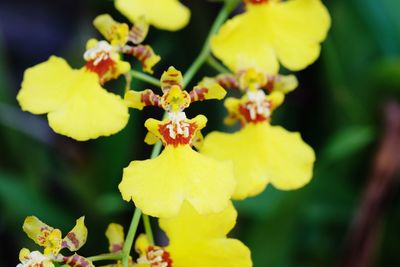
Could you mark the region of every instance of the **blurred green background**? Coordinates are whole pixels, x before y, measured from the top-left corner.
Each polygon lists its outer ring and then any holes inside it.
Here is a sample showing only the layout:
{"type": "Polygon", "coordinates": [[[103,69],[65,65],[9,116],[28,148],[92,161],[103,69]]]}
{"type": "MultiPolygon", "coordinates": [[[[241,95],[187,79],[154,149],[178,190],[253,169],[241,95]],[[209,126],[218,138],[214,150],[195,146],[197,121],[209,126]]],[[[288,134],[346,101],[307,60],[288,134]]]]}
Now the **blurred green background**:
{"type": "MultiPolygon", "coordinates": [[[[314,178],[306,188],[292,192],[280,192],[270,187],[260,196],[236,204],[239,210],[239,221],[232,235],[239,238],[251,248],[255,267],[308,267],[337,266],[343,254],[347,234],[371,172],[375,153],[383,133],[383,108],[388,99],[400,99],[400,0],[333,0],[326,3],[334,21],[328,39],[324,42],[321,57],[314,65],[297,74],[301,86],[288,96],[285,104],[275,114],[273,122],[293,131],[300,131],[305,141],[315,148],[317,155],[314,178]]],[[[80,215],[85,215],[89,233],[88,241],[80,253],[84,255],[94,255],[108,250],[104,232],[108,223],[113,221],[128,226],[133,210],[133,205],[122,200],[117,188],[122,176],[122,170],[131,160],[149,158],[151,148],[143,143],[145,133],[143,121],[150,116],[161,117],[161,111],[149,108],[143,112],[132,111],[128,127],[114,136],[81,143],[53,133],[44,118],[21,112],[15,99],[25,69],[47,59],[52,54],[64,57],[75,67],[82,66],[85,42],[89,37],[99,36],[90,23],[97,14],[108,12],[121,21],[126,21],[114,8],[112,1],[24,0],[4,1],[0,3],[0,250],[0,266],[15,266],[18,262],[18,250],[23,247],[37,248],[20,229],[26,215],[35,215],[52,226],[57,226],[67,233],[80,215]]],[[[182,1],[192,9],[191,23],[184,30],[172,33],[159,31],[153,28],[145,42],[152,45],[156,52],[162,56],[162,62],[156,66],[156,78],[170,65],[185,71],[199,51],[220,5],[211,1],[182,1]]],[[[394,187],[394,193],[384,206],[383,220],[379,227],[379,237],[376,241],[376,260],[372,266],[400,266],[400,193],[394,187]]],[[[205,132],[215,129],[230,130],[221,124],[225,113],[221,102],[194,104],[188,115],[202,113],[208,115],[209,123],[205,132]]],[[[204,75],[216,75],[212,69],[204,67],[195,80],[199,80],[204,75]]],[[[122,88],[122,80],[109,84],[113,88],[122,88]]],[[[134,81],[134,88],[144,89],[147,85],[134,81]]]]}

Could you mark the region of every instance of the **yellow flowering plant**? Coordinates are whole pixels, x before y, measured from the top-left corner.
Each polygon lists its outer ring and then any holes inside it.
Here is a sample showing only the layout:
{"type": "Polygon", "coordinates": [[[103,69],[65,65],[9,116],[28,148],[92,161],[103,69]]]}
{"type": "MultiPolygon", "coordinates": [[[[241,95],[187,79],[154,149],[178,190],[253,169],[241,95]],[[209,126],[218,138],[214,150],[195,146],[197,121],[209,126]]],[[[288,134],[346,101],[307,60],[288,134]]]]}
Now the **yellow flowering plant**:
{"type": "Polygon", "coordinates": [[[133,161],[124,170],[123,179],[119,186],[123,199],[128,200],[133,199],[135,205],[148,215],[159,217],[171,217],[177,215],[184,201],[190,202],[198,212],[204,214],[214,212],[219,212],[227,205],[235,187],[235,181],[233,177],[232,165],[228,162],[218,161],[204,156],[195,151],[191,147],[201,140],[200,130],[205,126],[207,120],[205,116],[199,115],[192,119],[188,119],[184,111],[192,102],[210,99],[222,99],[225,95],[225,90],[217,83],[209,87],[202,85],[196,86],[189,92],[183,90],[183,78],[180,72],[171,66],[162,76],[160,81],[163,95],[159,96],[149,89],[140,92],[128,91],[124,97],[130,107],[141,109],[145,106],[157,106],[163,108],[168,116],[163,121],[149,119],[144,123],[149,132],[145,140],[148,144],[155,144],[159,139],[164,144],[165,148],[159,156],[153,159],[142,161],[133,161]]]}
{"type": "Polygon", "coordinates": [[[109,92],[101,86],[108,81],[117,78],[123,74],[127,74],[130,70],[130,64],[126,61],[121,60],[121,54],[134,56],[141,62],[145,71],[150,72],[153,65],[159,61],[159,56],[155,55],[150,46],[140,45],[147,33],[148,25],[142,21],[138,23],[130,31],[127,24],[114,21],[109,15],[104,14],[97,17],[94,21],[94,25],[104,36],[106,40],[97,41],[96,39],[90,39],[87,43],[87,49],[84,54],[85,66],[80,69],[72,69],[64,59],[52,55],[49,60],[32,67],[25,71],[24,78],[17,99],[23,110],[36,114],[46,114],[51,128],[56,132],[80,141],[96,138],[100,136],[107,136],[118,132],[124,128],[128,121],[129,116],[128,109],[123,100],[119,95],[109,92]]]}
{"type": "Polygon", "coordinates": [[[175,31],[187,25],[190,15],[189,9],[176,0],[115,0],[115,7],[134,24],[132,28],[115,20],[108,14],[98,15],[92,23],[105,40],[89,39],[84,56],[86,63],[81,69],[72,69],[65,60],[56,56],[27,70],[17,97],[22,109],[35,114],[47,114],[50,127],[56,132],[81,141],[115,134],[124,128],[129,118],[128,108],[141,110],[149,106],[161,108],[165,116],[160,120],[150,118],[144,123],[148,131],[144,141],[150,145],[154,145],[150,159],[132,161],[124,170],[118,188],[124,201],[134,201],[135,209],[126,237],[122,225],[112,223],[107,227],[106,236],[109,242],[108,252],[86,257],[76,255],[64,256],[60,252],[63,248],[75,253],[86,241],[87,231],[81,216],[74,228],[63,238],[59,229],[52,228],[33,216],[27,217],[23,227],[28,236],[44,248],[43,252],[21,249],[19,267],[53,267],[61,264],[78,267],[94,266],[94,262],[107,261],[107,266],[168,267],[252,267],[251,252],[240,240],[226,237],[236,224],[237,213],[231,201],[257,195],[270,183],[282,190],[298,189],[310,181],[315,157],[314,150],[302,140],[299,133],[292,133],[279,126],[274,126],[270,123],[272,112],[283,103],[286,95],[298,86],[295,75],[278,75],[279,63],[291,70],[299,70],[316,60],[330,23],[329,15],[320,0],[225,0],[219,13],[199,54],[184,74],[172,66],[162,73],[160,79],[153,77],[153,68],[160,58],[149,45],[142,45],[151,25],[161,29],[175,31]],[[184,111],[193,103],[211,99],[221,100],[226,96],[227,90],[240,91],[240,98],[228,97],[224,102],[228,112],[225,122],[230,125],[239,122],[242,127],[237,133],[212,132],[204,138],[201,133],[208,120],[203,114],[189,119],[184,111]],[[155,217],[168,238],[168,246],[155,245],[150,216],[155,217]],[[202,79],[196,86],[190,87],[190,82],[206,62],[220,74],[202,79]],[[124,75],[126,82],[123,96],[107,91],[103,85],[124,75]],[[137,79],[152,85],[154,89],[135,90],[131,88],[131,79],[137,79]],[[130,56],[141,62],[144,72],[134,71],[124,56],[130,56]],[[243,2],[247,11],[228,20],[229,14],[243,2]],[[142,218],[145,234],[136,235],[142,218]],[[213,58],[211,53],[221,60],[230,70],[213,58]],[[138,255],[131,254],[135,238],[135,249],[138,255]]]}
{"type": "Polygon", "coordinates": [[[213,80],[227,88],[240,89],[244,95],[239,99],[231,97],[225,100],[225,105],[230,115],[224,120],[228,124],[240,123],[242,127],[240,131],[233,133],[213,132],[206,136],[200,150],[202,154],[211,156],[217,159],[231,159],[234,163],[237,186],[233,195],[233,199],[243,199],[261,193],[269,182],[276,187],[283,190],[297,189],[309,182],[312,176],[313,165],[315,158],[314,151],[301,138],[299,133],[292,133],[279,126],[271,126],[270,121],[272,113],[284,100],[285,94],[297,88],[297,81],[295,76],[269,75],[258,72],[253,69],[248,69],[235,76],[231,75],[220,75],[213,80]]]}
{"type": "Polygon", "coordinates": [[[44,247],[44,252],[42,253],[38,251],[30,251],[26,248],[21,249],[19,256],[21,263],[16,266],[21,267],[37,267],[41,266],[48,267],[55,267],[54,263],[62,263],[65,265],[73,267],[87,267],[94,266],[90,260],[81,256],[76,253],[70,256],[65,256],[60,253],[61,250],[65,248],[72,252],[79,250],[85,243],[87,238],[87,229],[84,223],[84,217],[79,218],[76,222],[76,225],[63,239],[61,231],[50,226],[44,223],[34,216],[28,216],[25,220],[23,227],[24,232],[38,245],[44,247]]]}

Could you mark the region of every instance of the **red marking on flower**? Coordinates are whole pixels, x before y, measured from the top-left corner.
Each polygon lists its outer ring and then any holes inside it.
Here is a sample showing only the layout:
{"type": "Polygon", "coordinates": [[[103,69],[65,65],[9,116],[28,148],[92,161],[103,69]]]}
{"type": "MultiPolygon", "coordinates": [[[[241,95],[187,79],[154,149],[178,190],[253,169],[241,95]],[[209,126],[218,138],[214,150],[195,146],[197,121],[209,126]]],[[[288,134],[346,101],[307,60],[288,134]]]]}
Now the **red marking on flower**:
{"type": "Polygon", "coordinates": [[[42,235],[38,236],[38,240],[41,245],[44,245],[46,243],[47,239],[51,232],[49,228],[47,227],[42,227],[40,230],[42,235]]]}
{"type": "Polygon", "coordinates": [[[132,46],[127,46],[123,47],[123,53],[125,53],[133,56],[140,61],[144,69],[146,69],[151,66],[149,66],[147,65],[148,61],[147,60],[151,58],[151,57],[155,55],[153,50],[152,50],[150,46],[146,45],[137,45],[137,46],[130,47],[132,46]]]}
{"type": "Polygon", "coordinates": [[[252,102],[246,102],[245,104],[241,104],[239,107],[239,112],[244,118],[247,123],[258,123],[266,121],[270,118],[269,117],[264,115],[265,114],[254,113],[253,116],[247,106],[248,104],[252,104],[252,102]]]}
{"type": "Polygon", "coordinates": [[[244,3],[255,4],[261,4],[266,3],[270,0],[243,0],[246,2],[244,3]]]}
{"type": "Polygon", "coordinates": [[[141,95],[141,102],[145,104],[147,106],[159,106],[161,105],[160,101],[160,97],[153,92],[152,90],[148,89],[149,90],[145,90],[141,95]]]}
{"type": "Polygon", "coordinates": [[[72,267],[86,267],[93,266],[90,261],[89,261],[83,257],[75,253],[74,255],[65,257],[62,260],[63,263],[72,267]]]}
{"type": "Polygon", "coordinates": [[[66,237],[70,240],[75,247],[75,248],[79,247],[80,242],[79,241],[76,237],[75,233],[71,232],[69,233],[68,233],[66,237]]]}
{"type": "Polygon", "coordinates": [[[191,102],[207,100],[206,99],[205,97],[209,90],[207,88],[203,87],[199,88],[196,88],[192,90],[189,94],[191,99],[191,102]]]}
{"type": "Polygon", "coordinates": [[[239,84],[235,76],[234,76],[230,74],[221,74],[216,77],[216,80],[220,86],[221,85],[224,89],[234,89],[239,88],[239,84]]]}
{"type": "Polygon", "coordinates": [[[121,244],[113,244],[111,248],[111,252],[113,253],[117,252],[122,251],[123,245],[121,244]]]}
{"type": "Polygon", "coordinates": [[[181,145],[191,144],[192,139],[198,127],[196,123],[190,123],[183,121],[178,125],[171,121],[167,123],[160,125],[158,130],[161,135],[163,136],[164,142],[168,145],[172,145],[176,147],[176,146],[181,145]]]}
{"type": "Polygon", "coordinates": [[[104,77],[110,70],[111,72],[111,73],[115,71],[115,61],[113,61],[110,57],[106,57],[99,61],[95,60],[91,60],[87,62],[85,66],[87,70],[97,73],[100,79],[101,83],[103,83],[105,82],[104,77]]]}
{"type": "Polygon", "coordinates": [[[270,76],[268,76],[268,78],[267,83],[262,87],[265,89],[269,92],[272,92],[273,88],[274,90],[275,83],[277,79],[277,77],[272,75],[270,76]]]}

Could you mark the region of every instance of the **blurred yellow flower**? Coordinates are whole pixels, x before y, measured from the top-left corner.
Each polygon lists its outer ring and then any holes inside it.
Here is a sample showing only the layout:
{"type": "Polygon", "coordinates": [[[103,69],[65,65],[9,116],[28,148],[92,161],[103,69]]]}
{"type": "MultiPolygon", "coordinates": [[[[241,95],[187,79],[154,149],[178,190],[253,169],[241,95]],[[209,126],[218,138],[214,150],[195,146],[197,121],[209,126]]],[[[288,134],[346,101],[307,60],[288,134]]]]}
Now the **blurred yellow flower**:
{"type": "Polygon", "coordinates": [[[232,166],[230,162],[213,160],[191,149],[202,138],[200,131],[205,125],[207,120],[205,116],[199,115],[192,119],[188,119],[183,111],[190,103],[207,99],[221,99],[225,94],[224,88],[215,84],[209,87],[201,86],[196,86],[191,92],[187,92],[182,89],[182,74],[171,66],[161,77],[163,96],[155,95],[150,89],[140,92],[128,91],[125,97],[129,106],[140,109],[146,106],[157,106],[163,108],[167,113],[167,118],[161,121],[153,119],[148,119],[145,124],[149,132],[145,140],[149,144],[154,144],[160,139],[166,147],[159,156],[153,159],[142,161],[133,161],[124,170],[123,177],[119,189],[124,200],[129,201],[133,199],[136,206],[146,214],[157,217],[170,217],[178,214],[184,201],[191,203],[196,210],[202,214],[221,211],[228,203],[235,186],[232,166]]]}
{"type": "Polygon", "coordinates": [[[190,11],[187,7],[183,5],[177,0],[115,0],[115,8],[118,10],[132,22],[136,23],[142,16],[146,22],[160,29],[172,31],[178,30],[184,27],[188,24],[190,17],[190,11]]]}
{"type": "Polygon", "coordinates": [[[288,69],[296,71],[303,69],[316,60],[320,53],[320,44],[325,38],[331,23],[329,13],[320,0],[290,0],[286,1],[274,0],[246,0],[246,12],[227,21],[212,39],[211,43],[212,51],[216,57],[223,61],[225,65],[235,72],[252,67],[257,67],[266,73],[276,74],[279,69],[279,62],[288,69]]]}
{"type": "MultiPolygon", "coordinates": [[[[243,199],[261,193],[269,182],[280,190],[288,190],[300,188],[309,182],[312,177],[313,167],[315,156],[313,149],[302,140],[299,133],[292,133],[279,126],[272,126],[269,122],[273,111],[283,102],[285,93],[292,91],[297,85],[297,81],[294,76],[264,76],[251,69],[240,74],[235,83],[229,84],[239,86],[245,93],[241,99],[231,98],[226,99],[225,104],[229,114],[225,121],[229,125],[239,121],[243,128],[235,133],[213,132],[206,136],[200,150],[202,154],[221,160],[233,160],[237,184],[233,199],[243,199]],[[264,91],[270,92],[267,96],[264,91]]],[[[232,81],[232,77],[218,77],[217,80],[223,85],[225,80],[232,81]]]]}
{"type": "Polygon", "coordinates": [[[185,202],[179,215],[173,218],[159,220],[160,226],[165,232],[169,239],[169,245],[165,248],[149,245],[145,236],[141,235],[136,242],[135,247],[140,256],[137,262],[140,267],[158,266],[173,267],[184,267],[188,266],[195,267],[248,267],[252,266],[251,256],[248,248],[238,240],[225,237],[229,231],[234,227],[237,215],[236,211],[231,203],[222,212],[206,215],[199,215],[191,205],[185,202]]]}
{"type": "Polygon", "coordinates": [[[44,223],[34,216],[28,216],[25,220],[23,226],[24,232],[37,244],[44,247],[44,253],[37,251],[30,252],[28,249],[24,248],[20,250],[20,259],[21,263],[17,267],[34,267],[38,266],[51,267],[55,265],[51,262],[59,262],[70,266],[79,267],[89,267],[94,265],[91,262],[83,257],[76,254],[69,256],[64,256],[60,254],[60,250],[65,248],[73,252],[78,250],[86,243],[87,235],[87,229],[84,223],[84,217],[80,217],[76,222],[76,224],[70,232],[63,238],[61,231],[50,226],[44,223]]]}

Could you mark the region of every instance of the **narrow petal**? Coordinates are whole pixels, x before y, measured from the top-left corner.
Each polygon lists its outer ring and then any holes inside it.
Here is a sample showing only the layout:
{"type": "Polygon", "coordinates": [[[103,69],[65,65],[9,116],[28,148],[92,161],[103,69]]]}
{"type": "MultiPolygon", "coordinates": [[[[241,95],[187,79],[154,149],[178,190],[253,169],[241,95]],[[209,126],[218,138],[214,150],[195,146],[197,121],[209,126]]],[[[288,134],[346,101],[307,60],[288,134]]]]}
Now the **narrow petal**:
{"type": "Polygon", "coordinates": [[[73,89],[69,86],[71,81],[75,79],[78,74],[78,71],[72,69],[64,59],[54,56],[52,56],[46,61],[30,68],[25,71],[21,88],[17,96],[17,99],[21,107],[24,111],[28,111],[35,114],[43,114],[57,109],[67,98],[73,89]]]}
{"type": "Polygon", "coordinates": [[[229,162],[222,162],[211,159],[199,154],[193,150],[187,145],[181,145],[176,147],[170,146],[166,147],[159,157],[151,160],[139,161],[133,161],[128,167],[124,169],[123,179],[119,186],[123,199],[127,201],[133,200],[136,206],[143,210],[144,213],[157,217],[170,217],[178,214],[184,200],[190,202],[198,212],[203,214],[221,211],[228,203],[235,185],[232,166],[229,162]]]}
{"type": "Polygon", "coordinates": [[[101,136],[108,136],[117,132],[123,129],[127,123],[129,117],[128,108],[122,99],[117,95],[108,92],[100,86],[97,75],[81,69],[77,79],[69,82],[69,86],[74,87],[75,91],[62,106],[48,114],[49,126],[56,132],[65,135],[80,141],[83,141],[101,136]]]}
{"type": "Polygon", "coordinates": [[[109,242],[109,251],[114,253],[122,250],[124,242],[124,234],[123,227],[120,225],[115,223],[111,223],[107,228],[106,232],[106,236],[109,242]]]}
{"type": "Polygon", "coordinates": [[[237,186],[233,198],[238,199],[243,199],[247,197],[256,195],[263,191],[266,185],[270,182],[276,187],[283,190],[296,189],[301,187],[310,181],[312,176],[313,164],[315,160],[314,151],[303,141],[298,133],[291,133],[278,126],[272,126],[267,123],[260,123],[256,124],[248,124],[240,131],[232,134],[226,133],[214,132],[206,136],[203,145],[201,149],[201,153],[222,160],[226,160],[230,159],[234,162],[235,174],[237,181],[237,186]]]}
{"type": "Polygon", "coordinates": [[[140,255],[144,254],[146,250],[150,244],[146,235],[144,234],[140,234],[136,240],[135,243],[135,251],[140,255]]]}
{"type": "Polygon", "coordinates": [[[116,0],[115,3],[116,8],[125,16],[134,23],[139,20],[139,18],[143,16],[147,21],[150,24],[160,29],[175,31],[180,29],[184,27],[188,24],[190,17],[190,10],[179,2],[178,0],[116,0]]]}
{"type": "Polygon", "coordinates": [[[88,231],[84,223],[84,217],[82,216],[76,221],[76,225],[74,227],[64,238],[62,242],[62,246],[63,248],[67,248],[71,251],[76,251],[79,249],[86,243],[88,231]]]}
{"type": "Polygon", "coordinates": [[[86,258],[75,253],[74,255],[63,257],[62,262],[66,265],[73,267],[94,267],[93,263],[89,260],[86,258]]]}
{"type": "Polygon", "coordinates": [[[46,224],[34,216],[27,216],[25,220],[23,225],[23,229],[24,231],[28,236],[30,238],[36,243],[41,246],[47,246],[48,242],[48,237],[53,230],[54,232],[54,228],[46,224]]]}

